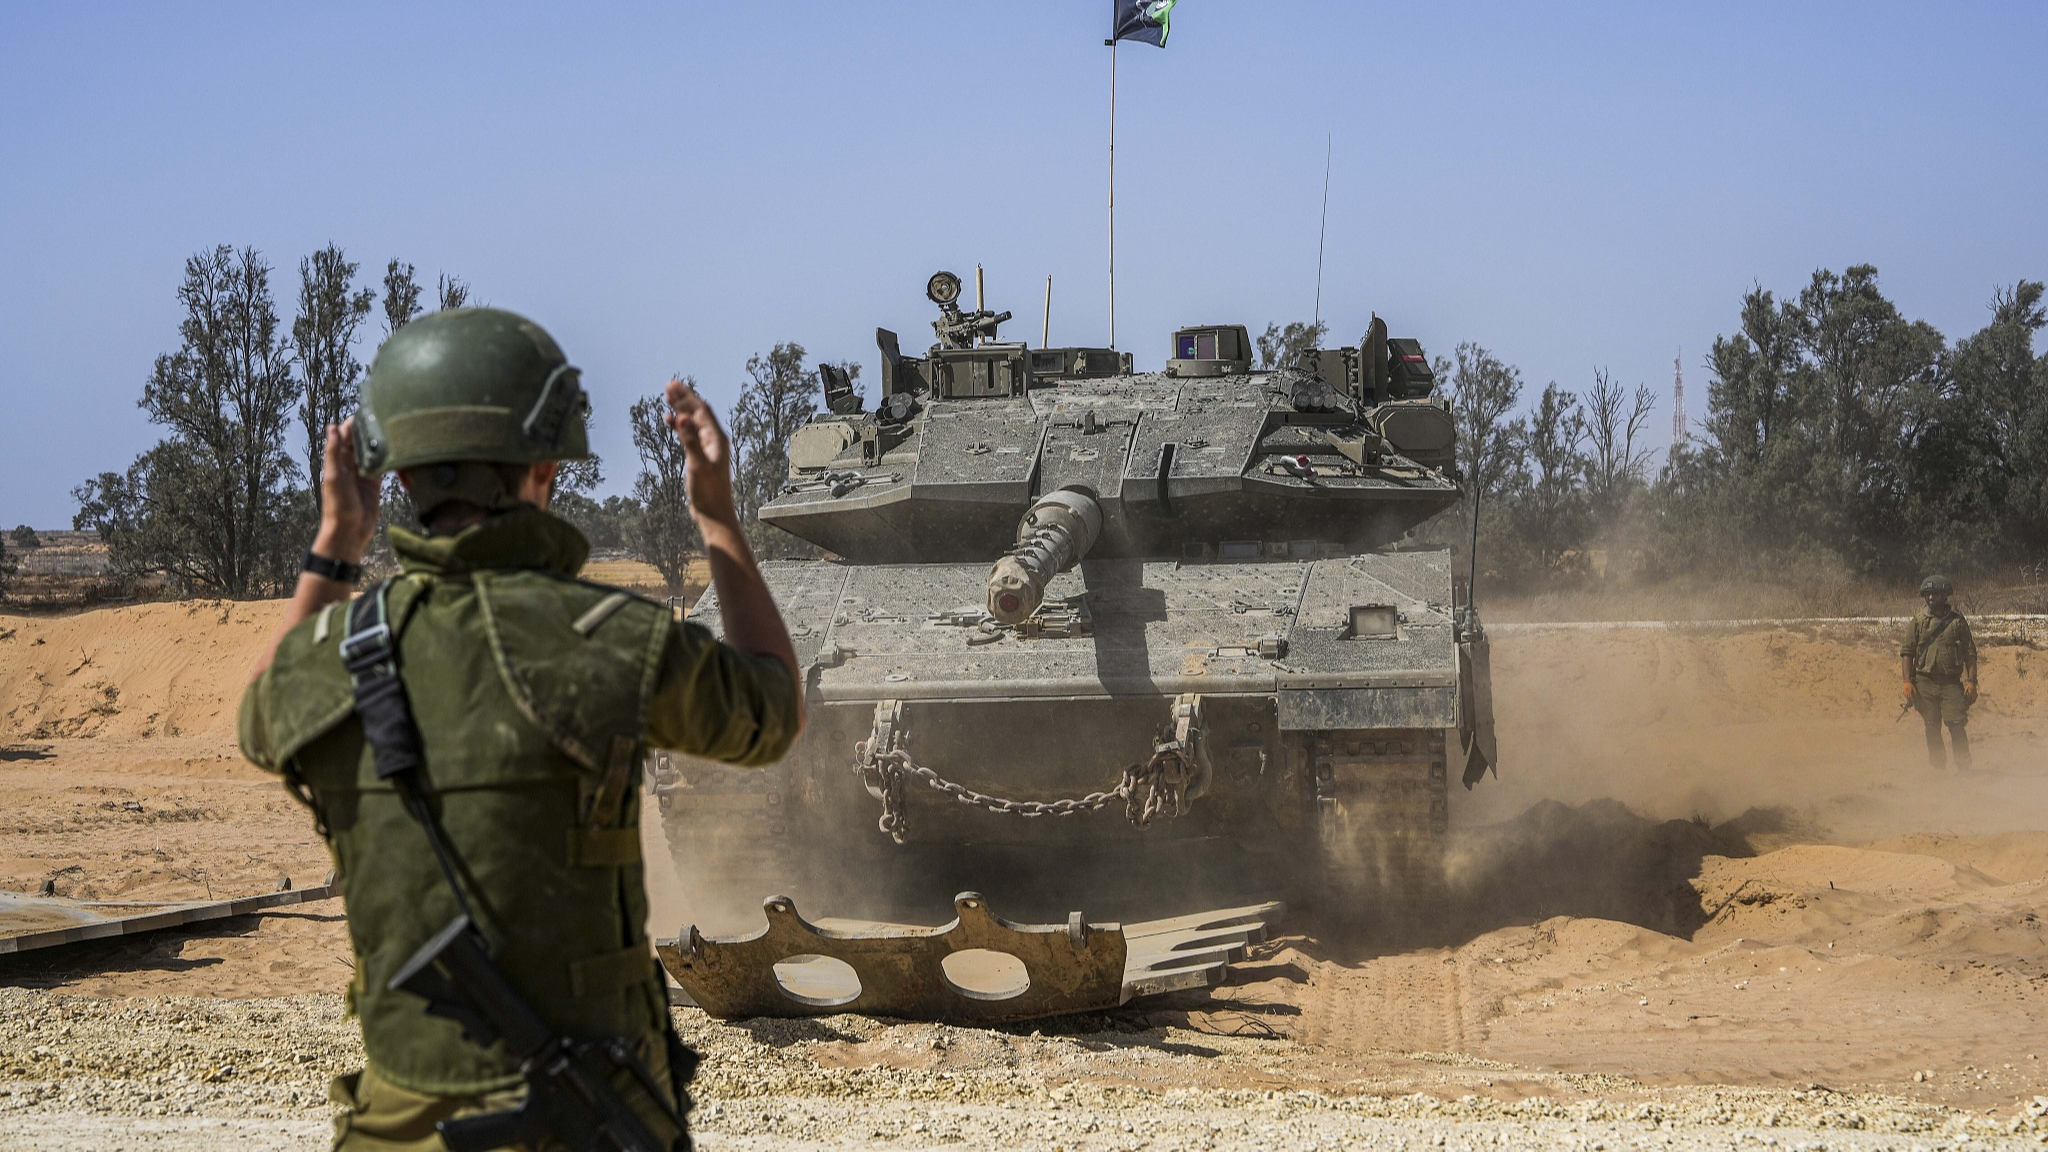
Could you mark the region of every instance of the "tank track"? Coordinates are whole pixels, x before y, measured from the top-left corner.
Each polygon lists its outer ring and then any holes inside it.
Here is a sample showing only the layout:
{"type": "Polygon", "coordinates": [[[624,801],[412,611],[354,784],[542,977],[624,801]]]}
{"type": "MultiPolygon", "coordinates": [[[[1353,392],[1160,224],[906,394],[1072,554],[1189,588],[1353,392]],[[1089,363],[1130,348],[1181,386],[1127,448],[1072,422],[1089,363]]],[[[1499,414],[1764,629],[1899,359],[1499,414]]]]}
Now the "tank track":
{"type": "Polygon", "coordinates": [[[757,914],[759,901],[767,894],[787,890],[792,880],[793,841],[784,774],[773,770],[740,769],[658,750],[650,755],[648,767],[671,855],[693,905],[721,893],[731,893],[737,903],[733,908],[692,907],[693,915],[703,918],[757,914]]]}
{"type": "Polygon", "coordinates": [[[1317,835],[1316,850],[1321,905],[1328,928],[1340,934],[1406,941],[1424,935],[1441,913],[1444,889],[1443,862],[1448,823],[1448,781],[1445,733],[1437,729],[1363,732],[1333,731],[1314,734],[1308,748],[1317,835]]]}

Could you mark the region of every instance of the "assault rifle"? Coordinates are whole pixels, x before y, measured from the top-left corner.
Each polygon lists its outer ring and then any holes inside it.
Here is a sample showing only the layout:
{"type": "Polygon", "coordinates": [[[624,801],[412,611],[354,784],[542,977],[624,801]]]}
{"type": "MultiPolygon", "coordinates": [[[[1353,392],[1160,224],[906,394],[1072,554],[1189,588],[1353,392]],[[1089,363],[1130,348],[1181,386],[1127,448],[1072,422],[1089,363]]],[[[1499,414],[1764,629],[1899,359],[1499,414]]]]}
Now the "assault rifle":
{"type": "Polygon", "coordinates": [[[514,1145],[538,1147],[549,1137],[577,1152],[670,1152],[674,1144],[657,1136],[615,1086],[621,1076],[644,1093],[656,1114],[674,1118],[672,1105],[624,1040],[613,1038],[596,1041],[571,1040],[554,1032],[534,1011],[485,951],[467,916],[458,916],[414,953],[389,983],[389,988],[406,990],[427,1000],[426,1012],[456,1021],[474,1042],[487,1046],[500,1040],[520,1059],[529,1094],[517,1109],[441,1121],[436,1127],[450,1152],[482,1152],[514,1145]]]}

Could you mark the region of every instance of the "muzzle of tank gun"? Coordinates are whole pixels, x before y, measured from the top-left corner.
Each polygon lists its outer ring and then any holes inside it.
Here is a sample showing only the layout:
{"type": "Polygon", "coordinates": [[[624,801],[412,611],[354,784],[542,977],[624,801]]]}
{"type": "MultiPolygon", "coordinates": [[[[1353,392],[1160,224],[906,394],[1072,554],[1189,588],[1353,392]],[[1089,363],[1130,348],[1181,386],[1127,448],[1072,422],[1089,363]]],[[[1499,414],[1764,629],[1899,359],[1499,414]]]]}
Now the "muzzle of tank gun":
{"type": "Polygon", "coordinates": [[[1042,496],[1020,520],[1016,547],[993,565],[988,580],[987,611],[999,624],[1014,625],[1029,617],[1042,602],[1047,582],[1085,557],[1099,534],[1102,513],[1094,500],[1081,492],[1062,490],[1042,496]]]}

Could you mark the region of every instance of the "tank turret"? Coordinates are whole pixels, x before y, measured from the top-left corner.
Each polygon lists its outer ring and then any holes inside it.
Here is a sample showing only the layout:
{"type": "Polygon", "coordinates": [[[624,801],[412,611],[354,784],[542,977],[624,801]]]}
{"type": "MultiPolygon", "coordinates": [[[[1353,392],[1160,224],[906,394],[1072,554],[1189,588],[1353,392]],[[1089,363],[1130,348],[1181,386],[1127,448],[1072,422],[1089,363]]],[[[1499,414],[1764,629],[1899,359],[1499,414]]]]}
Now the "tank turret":
{"type": "Polygon", "coordinates": [[[988,577],[987,610],[999,624],[1014,625],[1029,617],[1042,602],[1046,584],[1055,576],[1071,568],[1086,556],[1100,532],[1101,512],[1096,501],[1080,491],[1062,490],[1044,495],[1024,514],[1018,525],[1016,546],[993,566],[988,577]]]}
{"type": "Polygon", "coordinates": [[[878,330],[880,396],[869,412],[848,378],[822,371],[827,409],[793,435],[789,481],[761,511],[761,519],[854,563],[985,563],[1018,543],[1018,521],[1046,493],[1081,491],[1098,507],[1099,535],[1089,547],[1097,559],[1322,556],[1388,547],[1461,497],[1455,466],[1455,423],[1418,342],[1390,336],[1377,316],[1359,346],[1306,352],[1265,370],[1253,366],[1253,342],[1242,324],[1205,324],[1175,330],[1164,371],[1135,372],[1129,353],[1094,347],[1040,348],[997,338],[1008,313],[982,307],[979,275],[974,299],[963,299],[961,277],[939,271],[925,293],[938,308],[933,343],[923,356],[906,355],[893,331],[878,330]]]}

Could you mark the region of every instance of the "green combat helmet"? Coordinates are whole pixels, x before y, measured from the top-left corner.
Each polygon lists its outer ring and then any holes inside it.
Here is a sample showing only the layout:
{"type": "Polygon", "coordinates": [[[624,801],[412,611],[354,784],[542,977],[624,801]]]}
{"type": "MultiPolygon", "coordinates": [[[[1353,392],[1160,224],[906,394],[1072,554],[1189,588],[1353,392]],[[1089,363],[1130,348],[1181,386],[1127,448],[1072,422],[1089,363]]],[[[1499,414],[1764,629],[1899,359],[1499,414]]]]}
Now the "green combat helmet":
{"type": "Polygon", "coordinates": [[[585,418],[589,408],[578,374],[554,340],[536,323],[503,309],[481,308],[440,311],[410,323],[389,338],[375,358],[354,422],[361,471],[367,475],[431,464],[461,462],[524,463],[583,458],[589,456],[585,418]]]}
{"type": "Polygon", "coordinates": [[[422,518],[455,499],[495,512],[518,505],[516,474],[504,467],[589,457],[586,422],[589,407],[578,374],[554,340],[538,324],[505,310],[480,308],[450,310],[428,315],[401,328],[385,343],[374,360],[353,425],[360,469],[366,476],[407,469],[414,506],[422,518]]]}
{"type": "Polygon", "coordinates": [[[1946,595],[1953,594],[1954,586],[1948,578],[1940,575],[1932,575],[1924,579],[1920,586],[1920,594],[1938,593],[1946,595]]]}

